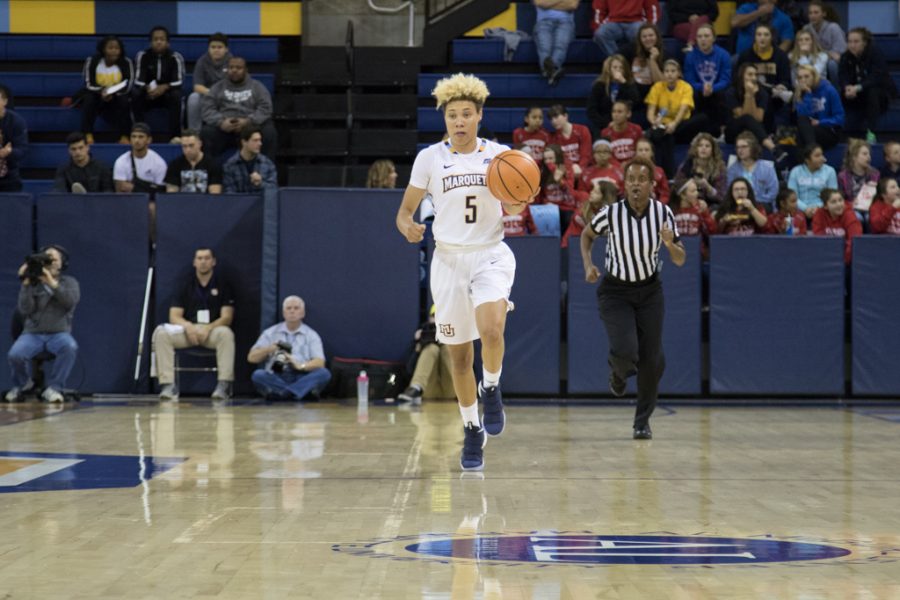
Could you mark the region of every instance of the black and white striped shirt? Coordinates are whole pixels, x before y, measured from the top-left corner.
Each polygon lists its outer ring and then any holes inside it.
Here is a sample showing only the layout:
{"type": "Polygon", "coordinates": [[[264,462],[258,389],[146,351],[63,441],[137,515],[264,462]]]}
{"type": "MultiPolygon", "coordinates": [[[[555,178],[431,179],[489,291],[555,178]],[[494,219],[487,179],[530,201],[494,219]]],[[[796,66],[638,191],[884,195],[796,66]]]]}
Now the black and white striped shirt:
{"type": "Polygon", "coordinates": [[[626,199],[603,208],[595,215],[590,224],[591,228],[596,234],[607,237],[605,268],[608,274],[614,278],[626,282],[637,283],[648,279],[660,271],[659,251],[662,244],[661,231],[666,222],[675,234],[675,241],[679,240],[677,226],[671,209],[663,203],[651,198],[643,216],[636,215],[626,199]]]}

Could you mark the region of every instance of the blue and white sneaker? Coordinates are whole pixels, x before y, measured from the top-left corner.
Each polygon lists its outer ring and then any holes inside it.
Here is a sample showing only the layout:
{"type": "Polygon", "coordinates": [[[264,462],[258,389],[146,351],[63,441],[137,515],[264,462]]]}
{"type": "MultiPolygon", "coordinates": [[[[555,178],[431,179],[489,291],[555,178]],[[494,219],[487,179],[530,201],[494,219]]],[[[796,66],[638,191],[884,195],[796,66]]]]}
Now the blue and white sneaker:
{"type": "Polygon", "coordinates": [[[488,435],[494,436],[498,436],[503,432],[505,425],[505,414],[502,401],[502,396],[499,385],[485,388],[479,383],[478,390],[478,400],[483,406],[482,424],[488,435]]]}
{"type": "Polygon", "coordinates": [[[465,471],[478,471],[482,470],[484,465],[483,454],[483,449],[487,439],[484,428],[469,422],[464,429],[464,439],[460,462],[461,468],[465,471]]]}

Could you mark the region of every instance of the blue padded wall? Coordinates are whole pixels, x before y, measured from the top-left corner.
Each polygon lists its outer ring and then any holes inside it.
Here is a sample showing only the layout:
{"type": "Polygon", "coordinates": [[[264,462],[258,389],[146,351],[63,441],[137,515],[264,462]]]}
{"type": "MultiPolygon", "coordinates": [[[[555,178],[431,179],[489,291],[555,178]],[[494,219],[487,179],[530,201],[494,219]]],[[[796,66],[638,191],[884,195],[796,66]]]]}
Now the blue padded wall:
{"type": "Polygon", "coordinates": [[[279,299],[294,293],[303,297],[307,306],[307,323],[321,335],[327,356],[357,357],[387,360],[406,360],[419,319],[419,246],[407,242],[396,229],[395,216],[402,197],[402,190],[366,190],[303,188],[287,188],[280,191],[279,299]]]}
{"type": "Polygon", "coordinates": [[[538,394],[558,394],[560,378],[560,303],[561,299],[560,278],[559,237],[526,236],[506,239],[506,242],[515,254],[517,266],[515,280],[511,295],[516,310],[508,314],[505,339],[506,347],[503,369],[503,392],[538,394]]]}
{"type": "Polygon", "coordinates": [[[815,237],[756,236],[745,238],[715,235],[711,241],[710,294],[710,391],[715,394],[755,394],[835,395],[844,392],[844,280],[843,239],[815,237]]]}
{"type": "Polygon", "coordinates": [[[854,239],[852,283],[852,390],[854,395],[900,395],[900,369],[897,365],[897,358],[900,353],[900,320],[896,318],[897,308],[900,304],[900,278],[897,273],[900,262],[900,238],[892,236],[862,236],[854,239]]]}
{"type": "MultiPolygon", "coordinates": [[[[263,199],[258,195],[236,195],[164,194],[157,200],[156,304],[156,323],[167,322],[170,302],[193,273],[192,263],[194,252],[198,247],[211,247],[216,254],[218,271],[224,273],[231,281],[236,295],[235,316],[233,327],[236,345],[234,390],[239,393],[250,393],[254,389],[249,379],[253,368],[246,360],[247,353],[259,335],[262,241],[263,199]]],[[[205,380],[200,376],[181,375],[182,392],[208,395],[215,383],[211,375],[205,380]]]]}
{"type": "Polygon", "coordinates": [[[20,282],[17,276],[17,272],[23,261],[33,248],[32,241],[33,202],[31,195],[25,194],[2,194],[0,198],[0,207],[3,217],[0,221],[0,358],[3,362],[0,368],[0,390],[5,390],[12,386],[11,378],[6,359],[12,340],[10,333],[10,325],[17,301],[20,282]]]}
{"type": "Polygon", "coordinates": [[[79,358],[66,385],[85,392],[118,393],[132,390],[132,386],[149,256],[149,231],[148,202],[146,195],[78,195],[46,194],[37,200],[37,245],[57,243],[65,247],[70,255],[69,274],[78,279],[81,290],[81,299],[75,311],[73,334],[79,345],[79,358]]]}
{"type": "MultiPolygon", "coordinates": [[[[661,276],[665,297],[665,313],[663,345],[667,366],[660,384],[660,394],[699,394],[701,390],[701,265],[699,238],[683,237],[687,255],[686,264],[679,268],[672,264],[665,249],[660,250],[664,260],[661,276]]],[[[570,240],[568,255],[568,393],[573,394],[608,394],[608,342],[605,329],[597,307],[597,284],[588,284],[584,278],[584,270],[577,238],[570,240]]],[[[605,258],[606,238],[598,238],[594,246],[594,261],[602,270],[605,258]]],[[[629,378],[627,392],[636,392],[635,378],[629,378]]]]}

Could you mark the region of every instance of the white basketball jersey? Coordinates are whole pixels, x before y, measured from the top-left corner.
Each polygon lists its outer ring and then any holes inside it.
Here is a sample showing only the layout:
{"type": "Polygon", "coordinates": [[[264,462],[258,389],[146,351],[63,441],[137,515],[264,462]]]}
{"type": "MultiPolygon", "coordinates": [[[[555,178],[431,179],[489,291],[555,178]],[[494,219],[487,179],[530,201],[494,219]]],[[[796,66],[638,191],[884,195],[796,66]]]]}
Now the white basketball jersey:
{"type": "Polygon", "coordinates": [[[433,198],[435,216],[433,224],[433,232],[436,242],[457,245],[484,245],[500,242],[503,238],[502,208],[500,201],[491,195],[487,188],[486,177],[487,168],[493,157],[510,148],[478,137],[475,151],[468,154],[461,154],[454,151],[448,141],[429,146],[419,153],[414,163],[409,185],[426,190],[433,198]]]}

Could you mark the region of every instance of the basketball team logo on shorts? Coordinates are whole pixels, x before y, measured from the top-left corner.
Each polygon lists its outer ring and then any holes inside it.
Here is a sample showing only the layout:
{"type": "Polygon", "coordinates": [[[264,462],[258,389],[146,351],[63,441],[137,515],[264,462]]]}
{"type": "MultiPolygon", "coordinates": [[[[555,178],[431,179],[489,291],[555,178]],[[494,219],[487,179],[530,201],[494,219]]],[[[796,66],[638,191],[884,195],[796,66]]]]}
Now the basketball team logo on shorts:
{"type": "Polygon", "coordinates": [[[442,336],[449,337],[455,337],[455,330],[451,324],[439,324],[439,330],[442,336]]]}
{"type": "Polygon", "coordinates": [[[742,538],[695,535],[605,535],[582,532],[532,532],[515,534],[488,533],[461,536],[450,534],[422,534],[350,544],[334,544],[332,550],[374,558],[386,558],[404,561],[415,560],[444,563],[457,560],[483,562],[498,566],[519,566],[529,564],[534,566],[567,565],[583,567],[601,567],[607,565],[666,565],[686,567],[719,565],[761,567],[768,563],[804,564],[814,560],[819,564],[871,564],[875,562],[896,562],[900,553],[900,549],[893,547],[882,548],[871,542],[843,539],[836,541],[814,539],[780,540],[764,535],[742,538]]]}

